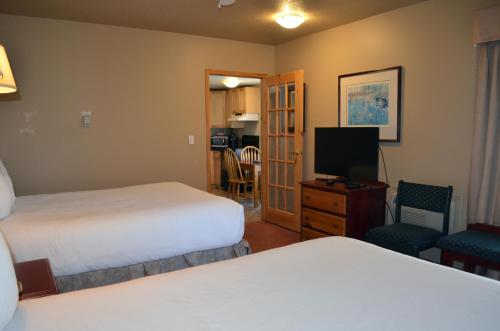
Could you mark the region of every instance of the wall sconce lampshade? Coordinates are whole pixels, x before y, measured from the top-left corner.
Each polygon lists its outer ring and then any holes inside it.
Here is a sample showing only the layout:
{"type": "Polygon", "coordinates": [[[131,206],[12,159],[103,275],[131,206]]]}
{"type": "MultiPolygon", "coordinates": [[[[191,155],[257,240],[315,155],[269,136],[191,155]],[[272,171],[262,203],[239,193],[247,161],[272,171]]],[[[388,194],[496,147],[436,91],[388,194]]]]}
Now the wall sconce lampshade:
{"type": "Polygon", "coordinates": [[[0,46],[0,93],[12,93],[17,91],[17,89],[13,74],[11,69],[9,63],[5,49],[1,44],[0,46]]]}

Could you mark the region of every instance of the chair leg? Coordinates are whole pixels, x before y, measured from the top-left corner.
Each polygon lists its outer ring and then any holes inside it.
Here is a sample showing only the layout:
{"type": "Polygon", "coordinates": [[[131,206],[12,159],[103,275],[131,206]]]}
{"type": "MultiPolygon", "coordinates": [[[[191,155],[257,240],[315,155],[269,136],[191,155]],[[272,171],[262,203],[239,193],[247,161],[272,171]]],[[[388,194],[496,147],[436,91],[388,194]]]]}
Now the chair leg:
{"type": "Polygon", "coordinates": [[[238,183],[234,184],[236,185],[236,201],[239,202],[240,200],[240,184],[238,183]]]}
{"type": "Polygon", "coordinates": [[[231,192],[230,196],[231,194],[231,199],[233,199],[234,201],[235,197],[235,193],[234,189],[236,184],[235,183],[231,183],[231,191],[229,192],[231,192]]]}
{"type": "Polygon", "coordinates": [[[475,273],[475,265],[470,263],[464,263],[464,271],[472,273],[475,273]]]}
{"type": "Polygon", "coordinates": [[[444,249],[442,249],[441,258],[441,264],[445,266],[452,267],[453,265],[453,258],[449,251],[444,249]]]}
{"type": "Polygon", "coordinates": [[[229,183],[227,190],[227,192],[226,197],[229,198],[231,194],[232,183],[229,183]]]}
{"type": "Polygon", "coordinates": [[[261,204],[262,202],[262,191],[260,182],[260,178],[259,177],[259,181],[256,192],[256,196],[258,201],[258,204],[261,204]]]}
{"type": "Polygon", "coordinates": [[[253,204],[254,208],[257,208],[258,204],[257,187],[256,183],[254,182],[252,186],[252,194],[253,204]]]}

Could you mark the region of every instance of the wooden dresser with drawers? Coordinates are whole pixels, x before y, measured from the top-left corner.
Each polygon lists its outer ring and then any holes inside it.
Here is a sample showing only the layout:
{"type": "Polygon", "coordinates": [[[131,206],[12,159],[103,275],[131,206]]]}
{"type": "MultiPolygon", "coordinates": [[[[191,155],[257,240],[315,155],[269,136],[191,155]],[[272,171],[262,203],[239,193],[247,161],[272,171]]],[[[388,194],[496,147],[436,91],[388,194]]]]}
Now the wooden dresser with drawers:
{"type": "Polygon", "coordinates": [[[325,181],[314,180],[302,182],[301,227],[301,240],[306,240],[329,236],[344,236],[359,239],[363,239],[366,232],[370,229],[385,224],[385,204],[387,185],[381,182],[368,183],[365,187],[356,189],[348,189],[344,183],[336,183],[328,186],[325,181]]]}

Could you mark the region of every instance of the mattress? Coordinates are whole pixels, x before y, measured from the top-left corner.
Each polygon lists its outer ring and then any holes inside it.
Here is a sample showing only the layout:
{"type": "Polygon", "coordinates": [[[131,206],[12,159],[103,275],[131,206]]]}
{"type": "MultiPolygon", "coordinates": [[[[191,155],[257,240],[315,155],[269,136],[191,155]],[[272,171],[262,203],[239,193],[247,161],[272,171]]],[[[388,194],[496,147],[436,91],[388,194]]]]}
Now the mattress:
{"type": "Polygon", "coordinates": [[[15,211],[11,216],[0,222],[0,227],[12,252],[15,261],[19,262],[41,258],[49,258],[55,276],[71,275],[89,271],[130,265],[141,262],[167,258],[192,252],[234,245],[242,240],[244,229],[244,214],[243,207],[234,201],[213,195],[176,182],[166,182],[113,189],[27,196],[16,198],[15,211]]]}
{"type": "Polygon", "coordinates": [[[338,237],[331,237],[306,242],[230,260],[139,279],[105,287],[79,291],[20,302],[7,331],[49,331],[117,330],[126,331],[149,330],[294,330],[391,331],[436,330],[443,331],[498,330],[498,308],[500,304],[500,283],[496,281],[395,253],[357,240],[338,237]]]}

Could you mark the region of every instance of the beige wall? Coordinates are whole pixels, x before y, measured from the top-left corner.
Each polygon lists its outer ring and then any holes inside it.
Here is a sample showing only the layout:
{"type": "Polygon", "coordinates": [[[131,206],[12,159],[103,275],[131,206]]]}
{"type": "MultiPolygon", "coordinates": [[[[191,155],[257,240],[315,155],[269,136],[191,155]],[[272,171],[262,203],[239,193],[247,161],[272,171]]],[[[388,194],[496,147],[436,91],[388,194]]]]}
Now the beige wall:
{"type": "Polygon", "coordinates": [[[165,180],[178,180],[204,189],[206,185],[205,147],[204,72],[205,68],[274,73],[274,47],[226,40],[118,27],[14,16],[0,15],[0,41],[7,49],[19,89],[19,95],[0,97],[0,155],[11,173],[17,193],[21,195],[35,193],[112,187],[165,180]],[[93,111],[93,125],[88,129],[81,128],[81,111],[93,111]],[[195,134],[196,145],[188,145],[188,134],[195,134]]]}
{"type": "Polygon", "coordinates": [[[313,133],[316,126],[335,126],[337,122],[337,75],[400,65],[404,68],[403,82],[402,143],[383,143],[391,183],[394,187],[400,179],[454,186],[457,193],[465,198],[467,187],[472,130],[472,110],[474,95],[475,50],[471,42],[473,10],[495,4],[499,0],[432,0],[319,33],[275,47],[177,34],[52,20],[0,15],[0,40],[7,48],[20,91],[19,96],[0,96],[0,156],[11,171],[18,194],[110,187],[164,180],[179,180],[201,188],[205,187],[204,106],[204,68],[265,72],[282,72],[303,68],[308,86],[305,144],[305,178],[313,178],[313,133]],[[80,111],[93,111],[93,126],[89,130],[80,128],[80,111]],[[187,134],[196,134],[196,145],[187,145],[187,134]]]}
{"type": "MultiPolygon", "coordinates": [[[[472,44],[472,13],[475,8],[482,8],[500,1],[476,0],[431,0],[312,35],[278,46],[276,52],[276,72],[282,72],[297,69],[305,69],[305,81],[308,87],[306,122],[304,177],[314,178],[314,127],[337,125],[338,75],[402,65],[404,69],[403,77],[402,136],[401,143],[383,143],[382,147],[386,159],[390,183],[396,187],[398,179],[442,185],[453,185],[457,193],[463,197],[467,189],[471,149],[475,72],[475,50],[472,44]]],[[[379,176],[383,179],[382,170],[379,176]]]]}

